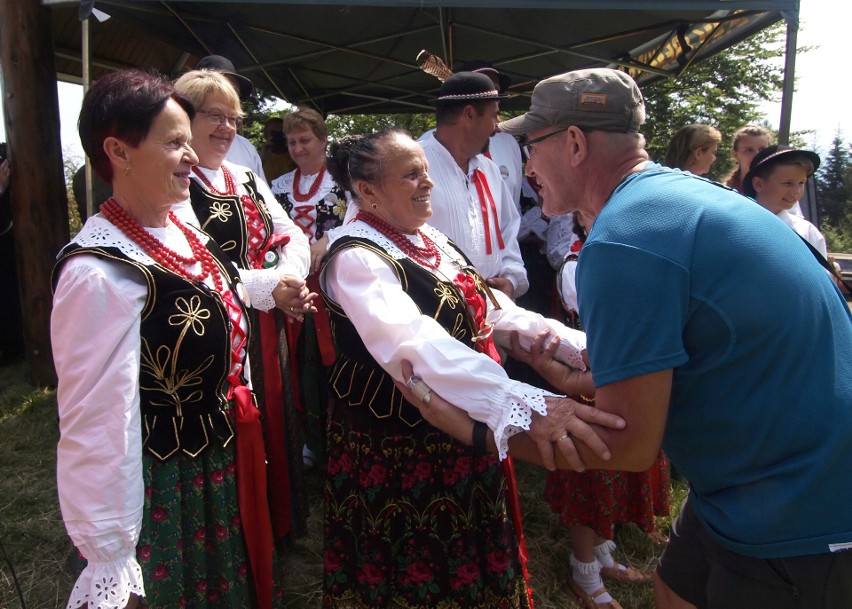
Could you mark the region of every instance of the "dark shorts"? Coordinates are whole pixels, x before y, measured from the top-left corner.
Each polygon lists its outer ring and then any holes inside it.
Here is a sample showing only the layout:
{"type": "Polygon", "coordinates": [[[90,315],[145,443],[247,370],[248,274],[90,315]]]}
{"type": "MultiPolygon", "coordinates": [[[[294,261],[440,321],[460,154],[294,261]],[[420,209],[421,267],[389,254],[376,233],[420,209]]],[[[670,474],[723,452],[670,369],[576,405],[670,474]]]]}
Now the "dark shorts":
{"type": "Polygon", "coordinates": [[[771,559],[752,558],[727,550],[710,538],[687,499],[673,526],[669,542],[660,560],[657,572],[662,581],[680,597],[702,609],[852,609],[852,551],[771,559]]]}

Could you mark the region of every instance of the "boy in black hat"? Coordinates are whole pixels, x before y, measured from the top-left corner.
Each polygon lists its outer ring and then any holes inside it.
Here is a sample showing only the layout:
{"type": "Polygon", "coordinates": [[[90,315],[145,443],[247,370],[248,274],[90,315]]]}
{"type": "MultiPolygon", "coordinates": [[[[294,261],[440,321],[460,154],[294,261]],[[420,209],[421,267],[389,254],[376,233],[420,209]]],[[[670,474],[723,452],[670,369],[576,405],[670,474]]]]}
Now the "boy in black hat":
{"type": "Polygon", "coordinates": [[[743,193],[755,199],[762,206],[773,213],[799,234],[826,258],[827,252],[825,238],[813,224],[799,216],[789,213],[803,195],[805,184],[820,165],[820,158],[815,152],[804,150],[798,150],[788,146],[774,145],[761,151],[753,158],[749,171],[743,181],[743,193]]]}

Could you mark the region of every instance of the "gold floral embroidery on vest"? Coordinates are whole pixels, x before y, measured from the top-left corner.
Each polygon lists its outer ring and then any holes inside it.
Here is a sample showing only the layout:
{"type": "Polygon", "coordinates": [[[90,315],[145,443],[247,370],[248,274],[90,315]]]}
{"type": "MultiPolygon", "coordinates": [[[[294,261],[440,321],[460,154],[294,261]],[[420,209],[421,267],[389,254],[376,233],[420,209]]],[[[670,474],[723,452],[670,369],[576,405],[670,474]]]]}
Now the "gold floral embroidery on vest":
{"type": "Polygon", "coordinates": [[[210,310],[201,308],[201,303],[200,296],[194,294],[188,301],[182,297],[177,298],[176,303],[176,307],[180,312],[169,316],[168,323],[172,326],[177,326],[184,325],[179,342],[182,340],[190,326],[197,336],[203,336],[205,332],[203,321],[209,320],[211,315],[210,310]]]}
{"type": "Polygon", "coordinates": [[[151,399],[151,405],[175,407],[175,416],[184,416],[183,409],[184,405],[201,401],[203,397],[203,391],[189,389],[202,384],[202,373],[213,364],[215,357],[211,355],[204,359],[199,366],[192,370],[178,369],[179,352],[186,335],[190,330],[199,336],[203,336],[205,331],[204,322],[211,317],[210,309],[202,308],[199,295],[193,295],[188,300],[182,296],[176,299],[176,306],[179,312],[169,316],[168,321],[171,326],[183,327],[172,351],[167,345],[160,345],[153,354],[147,340],[143,339],[143,352],[141,358],[141,366],[154,380],[154,387],[142,387],[148,391],[158,392],[164,395],[163,401],[151,399]]]}
{"type": "Polygon", "coordinates": [[[457,291],[453,290],[450,286],[444,283],[439,283],[433,291],[440,300],[439,304],[433,316],[433,318],[437,319],[445,303],[448,304],[450,309],[455,309],[460,299],[457,291]]]}
{"type": "Polygon", "coordinates": [[[482,276],[471,268],[465,269],[465,273],[473,278],[476,286],[476,290],[481,293],[487,293],[484,282],[482,276]]]}
{"type": "Polygon", "coordinates": [[[215,201],[211,206],[210,211],[210,216],[205,225],[214,219],[225,223],[233,214],[230,202],[215,201]]]}

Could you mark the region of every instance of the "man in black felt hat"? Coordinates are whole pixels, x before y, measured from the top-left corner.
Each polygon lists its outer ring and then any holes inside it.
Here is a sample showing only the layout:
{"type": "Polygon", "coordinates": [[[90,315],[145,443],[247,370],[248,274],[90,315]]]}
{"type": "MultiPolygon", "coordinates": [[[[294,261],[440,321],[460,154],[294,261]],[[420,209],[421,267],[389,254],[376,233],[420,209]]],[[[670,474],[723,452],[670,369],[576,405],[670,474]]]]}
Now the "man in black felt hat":
{"type": "MultiPolygon", "coordinates": [[[[239,74],[230,60],[220,55],[209,55],[200,59],[194,69],[217,71],[225,75],[235,88],[241,102],[245,102],[250,96],[253,90],[253,84],[248,78],[239,74]]],[[[262,162],[257,151],[251,142],[239,133],[237,133],[225,158],[229,161],[250,168],[261,180],[266,181],[266,177],[263,168],[262,162]]]]}
{"type": "MultiPolygon", "coordinates": [[[[498,131],[490,137],[487,155],[499,166],[501,174],[509,189],[517,208],[521,209],[520,203],[523,178],[523,164],[521,150],[516,139],[512,136],[498,131]]],[[[500,93],[506,93],[511,81],[508,75],[495,68],[492,63],[476,58],[461,65],[458,71],[468,71],[483,74],[490,78],[500,93]]]]}
{"type": "Polygon", "coordinates": [[[499,100],[508,96],[499,92],[488,75],[474,72],[456,72],[444,82],[433,102],[436,106],[436,130],[425,134],[419,141],[428,159],[430,179],[435,183],[430,197],[433,213],[430,223],[453,239],[470,259],[489,284],[512,297],[521,296],[529,287],[517,239],[520,217],[514,202],[497,165],[484,155],[491,135],[495,132],[498,118],[499,100]]]}

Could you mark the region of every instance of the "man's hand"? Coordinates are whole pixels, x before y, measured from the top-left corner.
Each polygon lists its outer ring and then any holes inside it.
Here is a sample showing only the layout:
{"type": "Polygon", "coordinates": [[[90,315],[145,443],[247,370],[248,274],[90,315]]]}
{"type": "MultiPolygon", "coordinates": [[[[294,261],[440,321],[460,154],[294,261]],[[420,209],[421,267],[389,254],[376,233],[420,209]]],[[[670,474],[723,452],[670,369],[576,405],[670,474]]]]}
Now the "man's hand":
{"type": "Polygon", "coordinates": [[[304,280],[298,277],[291,275],[282,275],[281,279],[273,291],[273,297],[277,307],[281,310],[288,316],[298,321],[303,321],[305,314],[309,312],[315,313],[316,309],[311,302],[319,295],[309,291],[304,280]]]}
{"type": "Polygon", "coordinates": [[[510,280],[503,277],[495,276],[486,280],[486,282],[489,286],[501,291],[514,301],[514,287],[510,280]]]}
{"type": "Polygon", "coordinates": [[[545,397],[548,412],[546,417],[533,412],[529,434],[538,448],[544,466],[551,471],[556,469],[556,451],[558,451],[570,466],[577,471],[584,471],[586,467],[575,446],[576,441],[584,443],[603,460],[609,460],[611,456],[609,449],[591,425],[595,425],[617,429],[623,429],[627,423],[622,418],[579,403],[567,397],[545,397]]]}

